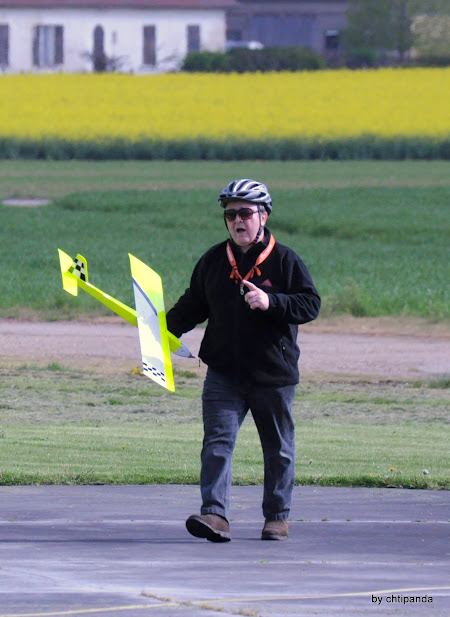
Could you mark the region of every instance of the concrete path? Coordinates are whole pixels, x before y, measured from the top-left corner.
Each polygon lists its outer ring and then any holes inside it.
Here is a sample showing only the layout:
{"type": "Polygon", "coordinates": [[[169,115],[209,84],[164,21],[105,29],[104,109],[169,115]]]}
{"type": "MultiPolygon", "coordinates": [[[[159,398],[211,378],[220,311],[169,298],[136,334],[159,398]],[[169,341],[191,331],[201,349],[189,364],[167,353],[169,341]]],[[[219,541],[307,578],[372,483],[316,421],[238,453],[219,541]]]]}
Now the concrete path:
{"type": "Polygon", "coordinates": [[[336,617],[429,615],[447,617],[450,613],[450,568],[448,534],[450,511],[450,494],[445,492],[386,489],[345,489],[318,487],[297,487],[291,518],[291,536],[287,542],[261,542],[261,487],[233,487],[232,543],[214,544],[191,537],[184,528],[184,519],[199,509],[199,488],[193,486],[27,486],[0,488],[0,617],[21,616],[39,617],[92,616],[131,617],[161,615],[165,617],[215,617],[234,614],[256,617],[336,617]]]}

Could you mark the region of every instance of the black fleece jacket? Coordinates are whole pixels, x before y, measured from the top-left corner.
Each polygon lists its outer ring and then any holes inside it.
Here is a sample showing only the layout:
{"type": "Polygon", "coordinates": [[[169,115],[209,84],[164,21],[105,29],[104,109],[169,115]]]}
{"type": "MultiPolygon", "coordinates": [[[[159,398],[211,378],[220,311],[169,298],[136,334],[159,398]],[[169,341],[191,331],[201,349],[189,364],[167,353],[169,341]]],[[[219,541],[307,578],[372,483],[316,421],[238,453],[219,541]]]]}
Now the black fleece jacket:
{"type": "MultiPolygon", "coordinates": [[[[250,281],[265,291],[269,297],[270,303],[268,311],[250,309],[240,292],[240,285],[230,278],[231,268],[226,252],[226,241],[210,248],[198,262],[191,277],[190,286],[167,314],[168,330],[179,337],[207,319],[208,321],[199,356],[208,366],[240,382],[244,381],[269,386],[281,386],[299,383],[298,361],[300,352],[297,342],[298,325],[314,320],[319,315],[320,299],[306,266],[293,250],[277,242],[267,259],[258,266],[261,274],[250,281]]],[[[270,233],[266,228],[264,238],[245,253],[230,240],[231,245],[240,274],[244,277],[255,263],[258,256],[266,247],[270,239],[270,233]]]]}

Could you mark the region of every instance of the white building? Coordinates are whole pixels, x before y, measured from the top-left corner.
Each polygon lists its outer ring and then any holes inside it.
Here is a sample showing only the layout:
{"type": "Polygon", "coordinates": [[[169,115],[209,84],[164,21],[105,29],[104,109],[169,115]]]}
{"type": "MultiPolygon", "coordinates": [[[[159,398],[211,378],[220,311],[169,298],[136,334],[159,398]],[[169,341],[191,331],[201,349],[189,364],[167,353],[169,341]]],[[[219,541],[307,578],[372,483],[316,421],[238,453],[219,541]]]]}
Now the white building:
{"type": "Polygon", "coordinates": [[[5,0],[0,0],[0,69],[6,72],[36,72],[49,71],[82,72],[114,67],[120,70],[140,73],[177,70],[187,52],[204,50],[224,51],[226,39],[226,10],[236,5],[234,0],[5,0]]]}

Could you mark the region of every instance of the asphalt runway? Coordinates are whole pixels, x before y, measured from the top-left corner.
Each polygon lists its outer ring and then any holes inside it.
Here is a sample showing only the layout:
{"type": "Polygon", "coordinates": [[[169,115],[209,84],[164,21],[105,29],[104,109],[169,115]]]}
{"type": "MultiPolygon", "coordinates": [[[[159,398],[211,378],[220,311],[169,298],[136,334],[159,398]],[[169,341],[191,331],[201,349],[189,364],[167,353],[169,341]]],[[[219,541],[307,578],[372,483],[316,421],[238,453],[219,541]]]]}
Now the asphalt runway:
{"type": "Polygon", "coordinates": [[[284,617],[392,615],[450,615],[449,538],[450,497],[448,492],[392,489],[296,487],[288,542],[264,542],[259,539],[263,522],[261,508],[262,487],[232,487],[231,543],[215,544],[189,536],[183,521],[200,507],[198,486],[165,486],[18,486],[0,488],[0,617],[76,616],[147,617],[153,616],[176,617],[243,615],[254,617],[284,617]]]}

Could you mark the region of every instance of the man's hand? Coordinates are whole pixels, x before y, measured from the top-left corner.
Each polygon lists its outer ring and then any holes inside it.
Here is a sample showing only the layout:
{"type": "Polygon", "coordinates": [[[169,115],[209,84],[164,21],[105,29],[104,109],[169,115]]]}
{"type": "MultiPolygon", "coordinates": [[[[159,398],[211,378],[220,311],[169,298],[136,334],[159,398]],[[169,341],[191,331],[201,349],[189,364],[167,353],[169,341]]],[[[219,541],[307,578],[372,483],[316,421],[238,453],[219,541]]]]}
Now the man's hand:
{"type": "Polygon", "coordinates": [[[249,305],[252,310],[259,309],[264,311],[268,310],[269,306],[269,298],[268,294],[249,281],[243,279],[242,283],[247,286],[249,290],[245,296],[245,300],[249,305]]]}

